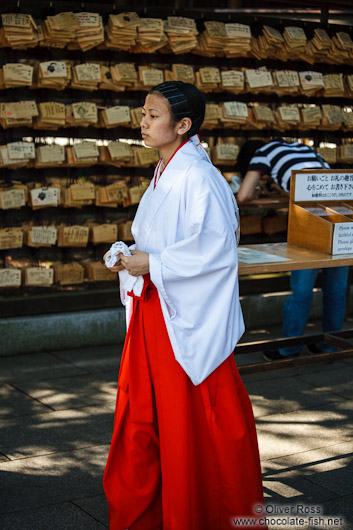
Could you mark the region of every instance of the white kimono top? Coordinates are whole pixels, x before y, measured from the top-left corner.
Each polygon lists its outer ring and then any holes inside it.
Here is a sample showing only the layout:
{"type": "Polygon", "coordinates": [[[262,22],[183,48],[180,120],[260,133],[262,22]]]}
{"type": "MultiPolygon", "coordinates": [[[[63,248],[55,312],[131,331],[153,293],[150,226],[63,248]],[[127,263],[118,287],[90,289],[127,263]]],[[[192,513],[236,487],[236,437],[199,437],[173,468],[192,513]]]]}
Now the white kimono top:
{"type": "MultiPolygon", "coordinates": [[[[239,299],[237,246],[236,235],[238,223],[236,202],[227,182],[210,161],[197,136],[194,136],[178,150],[169,162],[155,187],[153,178],[141,200],[132,227],[136,249],[149,253],[150,277],[158,292],[167,330],[175,357],[195,385],[199,384],[230,355],[245,329],[239,299]]],[[[126,305],[128,320],[131,314],[132,298],[122,291],[122,303],[126,305]]]]}

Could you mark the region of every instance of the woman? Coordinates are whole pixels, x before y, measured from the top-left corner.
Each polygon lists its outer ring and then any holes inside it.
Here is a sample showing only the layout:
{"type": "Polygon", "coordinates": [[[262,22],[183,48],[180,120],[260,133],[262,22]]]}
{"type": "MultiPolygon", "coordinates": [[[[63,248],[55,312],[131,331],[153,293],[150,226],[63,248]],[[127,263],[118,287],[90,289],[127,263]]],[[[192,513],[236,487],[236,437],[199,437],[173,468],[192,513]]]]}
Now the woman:
{"type": "Polygon", "coordinates": [[[109,506],[110,530],[225,530],[235,527],[234,518],[239,515],[254,517],[253,506],[263,502],[260,467],[255,427],[250,401],[237,371],[232,352],[244,329],[238,294],[236,230],[238,226],[235,201],[224,178],[211,163],[196,134],[204,118],[205,106],[202,94],[192,85],[180,82],[167,82],[153,88],[146,98],[141,125],[142,136],[147,147],[159,147],[161,158],[152,181],[141,201],[132,228],[136,246],[130,258],[120,254],[120,262],[110,270],[119,271],[125,269],[133,276],[144,276],[143,293],[138,297],[132,292],[121,294],[130,320],[121,363],[113,437],[103,482],[109,506]]]}

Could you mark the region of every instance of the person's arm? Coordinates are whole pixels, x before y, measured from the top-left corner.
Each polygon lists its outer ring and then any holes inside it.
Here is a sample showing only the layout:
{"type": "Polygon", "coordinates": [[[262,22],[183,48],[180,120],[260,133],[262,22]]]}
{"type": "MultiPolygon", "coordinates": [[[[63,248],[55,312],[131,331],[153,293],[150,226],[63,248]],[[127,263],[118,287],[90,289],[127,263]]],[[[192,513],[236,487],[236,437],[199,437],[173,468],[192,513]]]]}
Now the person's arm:
{"type": "Polygon", "coordinates": [[[253,198],[255,190],[259,183],[262,173],[259,171],[249,170],[246,174],[240,187],[237,194],[237,202],[241,204],[242,203],[250,200],[253,198]]]}

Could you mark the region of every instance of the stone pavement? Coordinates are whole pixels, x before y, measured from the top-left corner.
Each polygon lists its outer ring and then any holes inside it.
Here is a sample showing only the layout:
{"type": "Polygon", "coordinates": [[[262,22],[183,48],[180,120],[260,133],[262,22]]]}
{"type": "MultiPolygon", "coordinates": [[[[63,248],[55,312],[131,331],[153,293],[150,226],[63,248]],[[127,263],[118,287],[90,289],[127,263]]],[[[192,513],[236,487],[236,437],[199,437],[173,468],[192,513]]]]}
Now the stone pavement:
{"type": "MultiPolygon", "coordinates": [[[[96,530],[108,528],[106,505],[102,487],[102,476],[108,452],[112,428],[120,347],[106,346],[93,348],[28,354],[0,358],[0,410],[1,420],[0,443],[0,530],[96,530]]],[[[326,365],[281,370],[243,377],[252,401],[257,424],[267,506],[267,517],[272,518],[279,505],[289,506],[293,514],[302,517],[303,506],[314,506],[319,512],[311,522],[272,520],[271,529],[288,528],[292,529],[353,528],[353,400],[353,358],[326,365]],[[324,524],[324,516],[338,519],[324,524]]],[[[269,331],[258,330],[245,336],[244,342],[256,336],[267,339],[269,331]]],[[[262,359],[259,354],[252,354],[255,361],[262,359]]],[[[239,357],[239,363],[244,363],[244,356],[239,357]]]]}

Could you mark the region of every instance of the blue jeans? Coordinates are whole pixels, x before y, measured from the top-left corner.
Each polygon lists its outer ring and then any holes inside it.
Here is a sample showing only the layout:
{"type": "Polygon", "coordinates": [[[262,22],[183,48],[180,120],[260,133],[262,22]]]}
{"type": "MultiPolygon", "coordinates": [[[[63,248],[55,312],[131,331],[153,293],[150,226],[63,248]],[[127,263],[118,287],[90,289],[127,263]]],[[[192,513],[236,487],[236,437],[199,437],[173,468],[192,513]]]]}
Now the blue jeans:
{"type": "MultiPolygon", "coordinates": [[[[311,308],[313,295],[313,290],[319,269],[311,269],[307,270],[299,270],[291,272],[291,283],[292,295],[285,301],[283,309],[283,321],[282,336],[287,337],[300,336],[303,332],[306,324],[308,320],[311,308]]],[[[324,333],[341,330],[344,319],[346,307],[346,296],[348,272],[349,267],[334,267],[323,269],[323,282],[322,286],[323,298],[323,305],[322,328],[324,333]]],[[[285,356],[296,354],[301,351],[302,346],[295,346],[279,349],[280,353],[285,356]]],[[[322,351],[334,351],[336,348],[321,342],[317,347],[322,351]]]]}

